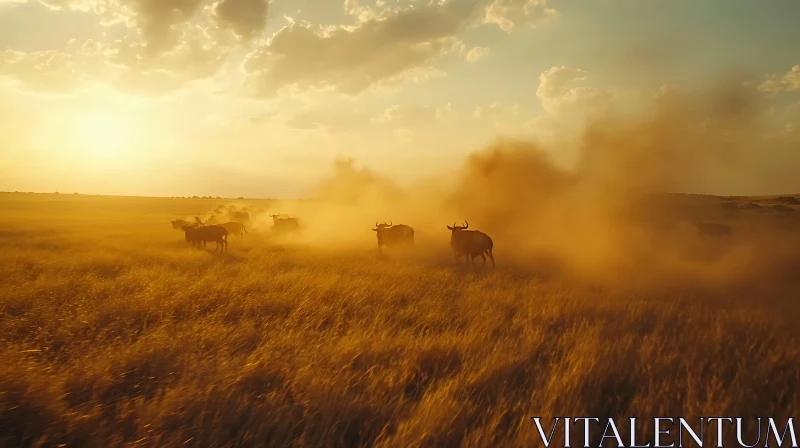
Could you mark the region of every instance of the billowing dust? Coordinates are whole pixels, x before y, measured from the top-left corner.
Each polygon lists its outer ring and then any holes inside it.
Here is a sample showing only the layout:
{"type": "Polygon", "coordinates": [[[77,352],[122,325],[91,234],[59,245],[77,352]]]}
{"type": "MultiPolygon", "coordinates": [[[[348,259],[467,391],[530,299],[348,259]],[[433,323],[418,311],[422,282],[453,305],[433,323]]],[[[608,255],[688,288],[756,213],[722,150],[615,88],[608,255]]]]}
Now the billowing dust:
{"type": "Polygon", "coordinates": [[[630,115],[593,117],[580,140],[577,162],[566,168],[554,163],[551,156],[559,150],[535,142],[499,139],[467,157],[456,171],[403,188],[392,181],[349,160],[338,160],[330,176],[320,182],[316,199],[276,203],[273,209],[253,217],[256,225],[268,228],[273,224],[267,212],[287,214],[300,219],[302,234],[296,240],[311,247],[375,250],[376,238],[372,229],[377,221],[411,225],[416,231],[415,257],[442,262],[449,257],[447,225],[469,221],[469,228],[482,230],[493,237],[498,268],[534,271],[548,266],[595,280],[669,282],[677,278],[724,282],[752,278],[777,282],[793,270],[798,238],[791,206],[775,212],[769,204],[748,211],[749,199],[670,194],[666,192],[705,192],[720,194],[798,189],[798,153],[792,150],[791,142],[775,138],[764,139],[763,115],[756,98],[743,88],[724,86],[697,96],[675,93],[660,96],[646,108],[630,115]],[[734,227],[731,239],[701,238],[694,221],[726,223],[734,227]]]}

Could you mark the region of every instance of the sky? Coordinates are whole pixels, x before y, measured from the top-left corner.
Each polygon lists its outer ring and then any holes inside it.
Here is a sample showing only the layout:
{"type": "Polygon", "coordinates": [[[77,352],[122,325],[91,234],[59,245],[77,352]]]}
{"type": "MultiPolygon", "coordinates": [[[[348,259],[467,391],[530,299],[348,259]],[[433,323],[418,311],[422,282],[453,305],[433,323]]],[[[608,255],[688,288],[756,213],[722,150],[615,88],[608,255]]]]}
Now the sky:
{"type": "Polygon", "coordinates": [[[800,141],[800,0],[271,0],[0,0],[0,191],[51,191],[154,196],[300,197],[312,194],[315,183],[342,157],[406,183],[456,167],[465,157],[500,136],[544,141],[555,158],[569,159],[568,142],[580,135],[584,123],[600,111],[674,91],[695,92],[731,78],[757,96],[771,134],[800,141]]]}

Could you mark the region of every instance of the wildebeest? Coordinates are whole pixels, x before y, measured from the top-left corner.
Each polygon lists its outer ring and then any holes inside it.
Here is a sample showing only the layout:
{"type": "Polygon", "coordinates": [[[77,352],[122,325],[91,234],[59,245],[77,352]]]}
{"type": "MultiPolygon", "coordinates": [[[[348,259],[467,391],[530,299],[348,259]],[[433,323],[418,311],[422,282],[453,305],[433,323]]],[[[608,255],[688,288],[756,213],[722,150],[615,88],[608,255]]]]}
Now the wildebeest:
{"type": "Polygon", "coordinates": [[[694,223],[699,232],[702,237],[728,237],[732,235],[732,228],[730,225],[724,224],[704,222],[700,222],[696,221],[694,223]]]}
{"type": "Polygon", "coordinates": [[[171,221],[171,224],[174,230],[182,230],[183,227],[187,227],[192,226],[192,223],[185,220],[179,219],[180,220],[171,221]]]}
{"type": "Polygon", "coordinates": [[[235,221],[242,222],[248,222],[250,221],[250,217],[248,212],[244,211],[234,211],[230,213],[230,218],[235,221]]]}
{"type": "Polygon", "coordinates": [[[269,215],[273,220],[273,231],[280,233],[288,233],[290,232],[299,233],[299,223],[297,218],[293,218],[287,217],[282,218],[280,214],[271,214],[269,215]]]}
{"type": "Polygon", "coordinates": [[[222,246],[222,251],[227,251],[227,236],[228,232],[224,227],[216,225],[210,225],[212,226],[192,227],[183,227],[186,242],[191,244],[198,249],[201,243],[205,249],[207,241],[213,241],[217,243],[214,252],[222,246]]]}
{"type": "Polygon", "coordinates": [[[244,225],[238,222],[229,222],[221,225],[223,227],[227,230],[228,234],[238,235],[242,238],[245,233],[248,233],[244,225]]]}
{"type": "Polygon", "coordinates": [[[483,260],[483,266],[485,266],[487,254],[495,268],[495,261],[493,255],[493,242],[491,238],[483,232],[475,230],[467,230],[469,225],[467,221],[465,226],[456,226],[455,223],[451,226],[446,226],[451,232],[451,239],[450,243],[456,263],[461,256],[467,256],[467,262],[474,267],[474,257],[481,256],[483,260]]]}
{"type": "Polygon", "coordinates": [[[414,230],[409,226],[401,224],[394,226],[392,223],[388,224],[384,223],[379,225],[376,221],[375,228],[371,230],[377,232],[378,245],[379,253],[381,253],[381,247],[384,246],[389,247],[401,245],[410,246],[414,244],[414,230]]]}

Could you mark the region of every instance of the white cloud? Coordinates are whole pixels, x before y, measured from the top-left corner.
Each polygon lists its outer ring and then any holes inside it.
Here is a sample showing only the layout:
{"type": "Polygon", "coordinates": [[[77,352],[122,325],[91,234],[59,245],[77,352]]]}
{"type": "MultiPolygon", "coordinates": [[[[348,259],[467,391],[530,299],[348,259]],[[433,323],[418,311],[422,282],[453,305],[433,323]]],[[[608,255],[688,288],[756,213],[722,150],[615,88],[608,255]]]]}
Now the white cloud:
{"type": "MultiPolygon", "coordinates": [[[[55,10],[55,11],[64,9],[77,10],[86,12],[95,10],[105,3],[105,0],[38,0],[39,3],[51,10],[55,10]]],[[[24,4],[30,1],[38,1],[36,0],[0,0],[0,8],[7,6],[14,6],[24,4]]]]}
{"type": "Polygon", "coordinates": [[[507,33],[514,32],[517,28],[534,26],[547,21],[557,16],[557,11],[547,6],[547,0],[494,0],[485,7],[484,23],[491,24],[495,24],[507,33]]]}
{"type": "Polygon", "coordinates": [[[27,2],[29,0],[0,0],[0,9],[1,9],[5,7],[13,7],[27,2]]]}
{"type": "Polygon", "coordinates": [[[426,126],[435,124],[436,121],[454,117],[458,114],[450,104],[439,107],[434,107],[429,105],[421,106],[405,106],[395,105],[384,110],[384,112],[372,118],[371,122],[378,124],[389,124],[393,126],[405,128],[426,126]]]}
{"type": "Polygon", "coordinates": [[[769,76],[759,85],[758,89],[763,92],[774,93],[785,91],[800,91],[800,65],[795,65],[786,74],[779,76],[773,75],[769,76]]]}
{"type": "Polygon", "coordinates": [[[464,58],[472,63],[489,53],[488,47],[476,47],[468,50],[461,45],[457,37],[462,31],[484,23],[496,24],[507,31],[523,26],[536,24],[554,15],[555,11],[547,7],[547,0],[446,0],[410,3],[396,3],[392,6],[382,0],[366,6],[357,0],[347,0],[344,5],[346,14],[357,19],[354,26],[316,26],[306,23],[292,23],[282,29],[249,56],[244,65],[247,76],[245,90],[255,97],[272,97],[282,88],[293,86],[300,89],[329,87],[338,92],[353,95],[387,82],[424,80],[428,77],[408,76],[423,68],[428,74],[437,69],[432,65],[437,58],[452,51],[461,51],[464,58]]]}
{"type": "Polygon", "coordinates": [[[73,54],[52,50],[27,53],[9,50],[0,53],[0,75],[7,76],[24,82],[25,86],[31,90],[35,90],[52,92],[67,91],[79,85],[85,77],[85,73],[76,66],[73,54]]]}
{"type": "Polygon", "coordinates": [[[125,23],[132,31],[116,41],[90,40],[81,44],[71,40],[63,49],[28,53],[9,50],[0,54],[0,73],[20,81],[29,90],[72,90],[89,81],[103,82],[122,90],[142,94],[157,95],[178,89],[188,81],[211,77],[219,71],[233,47],[225,44],[220,36],[213,36],[209,31],[216,20],[238,33],[253,32],[253,28],[258,26],[252,14],[237,13],[237,8],[255,7],[252,0],[223,0],[214,4],[217,10],[203,10],[199,7],[207,0],[158,1],[146,0],[45,0],[46,6],[52,9],[69,9],[95,12],[100,20],[107,23],[125,23]]]}
{"type": "Polygon", "coordinates": [[[271,97],[282,87],[295,86],[302,89],[331,87],[338,92],[353,95],[389,80],[405,79],[407,75],[422,67],[429,67],[436,58],[456,48],[456,35],[474,20],[478,11],[473,2],[466,0],[453,0],[441,3],[430,3],[424,6],[365,16],[359,12],[359,23],[355,26],[335,26],[323,27],[297,23],[284,27],[263,45],[247,57],[244,65],[247,75],[246,90],[254,96],[271,97]]]}
{"type": "Polygon", "coordinates": [[[64,49],[33,52],[24,52],[9,50],[0,53],[0,74],[19,81],[25,90],[52,92],[67,92],[78,88],[90,82],[99,82],[113,86],[122,91],[150,96],[165,94],[180,88],[188,81],[210,78],[217,72],[225,61],[227,50],[221,47],[205,44],[201,33],[187,31],[181,38],[180,44],[166,52],[145,57],[146,49],[142,42],[130,37],[110,43],[91,40],[80,43],[73,41],[68,42],[64,49]]]}
{"type": "Polygon", "coordinates": [[[475,118],[484,118],[499,119],[518,116],[520,107],[519,104],[505,104],[498,102],[494,102],[485,106],[477,106],[472,113],[475,118]]]}
{"type": "Polygon", "coordinates": [[[351,131],[370,122],[369,114],[360,110],[350,110],[344,114],[340,108],[324,108],[322,109],[317,107],[303,110],[290,116],[285,122],[286,126],[291,129],[304,131],[311,130],[323,130],[330,134],[338,134],[351,131]]]}
{"type": "Polygon", "coordinates": [[[267,0],[221,0],[215,2],[212,7],[212,14],[214,18],[221,27],[232,29],[237,36],[244,39],[251,39],[265,30],[268,10],[268,4],[267,0]]]}
{"type": "Polygon", "coordinates": [[[466,47],[462,50],[462,54],[465,60],[470,63],[474,63],[476,62],[485,56],[490,53],[490,48],[486,47],[474,47],[466,51],[466,47]]]}
{"type": "Polygon", "coordinates": [[[77,10],[85,12],[92,11],[101,11],[107,2],[103,0],[39,0],[39,2],[52,10],[59,10],[64,9],[77,10]]]}
{"type": "Polygon", "coordinates": [[[575,86],[575,84],[587,80],[586,72],[580,69],[561,66],[550,68],[540,74],[540,84],[536,93],[544,109],[552,115],[569,115],[590,113],[607,107],[614,96],[613,91],[596,89],[588,87],[575,86]]]}
{"type": "Polygon", "coordinates": [[[127,86],[128,90],[147,89],[157,93],[161,91],[166,92],[180,87],[188,81],[210,78],[217,73],[224,63],[230,49],[216,45],[198,28],[185,29],[179,40],[179,44],[164,52],[148,55],[147,45],[135,40],[123,40],[113,43],[114,53],[109,61],[123,68],[125,75],[123,86],[127,86]],[[153,89],[149,89],[148,83],[155,81],[153,89]]]}
{"type": "Polygon", "coordinates": [[[554,13],[545,0],[347,0],[343,2],[346,15],[355,20],[351,25],[321,26],[291,21],[265,42],[257,39],[265,29],[269,0],[0,0],[0,5],[15,5],[28,1],[38,1],[54,10],[76,10],[95,13],[102,25],[119,24],[115,31],[128,29],[128,34],[114,41],[98,40],[102,50],[91,56],[67,49],[34,53],[6,52],[0,62],[0,73],[23,82],[30,88],[49,90],[69,90],[89,81],[101,81],[128,91],[157,94],[178,89],[189,81],[210,78],[218,74],[230,56],[244,48],[254,48],[241,65],[244,69],[243,92],[256,98],[272,97],[282,89],[298,92],[320,90],[352,95],[371,90],[393,90],[408,83],[419,83],[447,75],[436,64],[438,57],[453,52],[472,64],[486,56],[490,48],[481,46],[467,48],[460,43],[459,35],[468,29],[486,24],[496,24],[508,31],[524,25],[535,24],[554,13]]]}

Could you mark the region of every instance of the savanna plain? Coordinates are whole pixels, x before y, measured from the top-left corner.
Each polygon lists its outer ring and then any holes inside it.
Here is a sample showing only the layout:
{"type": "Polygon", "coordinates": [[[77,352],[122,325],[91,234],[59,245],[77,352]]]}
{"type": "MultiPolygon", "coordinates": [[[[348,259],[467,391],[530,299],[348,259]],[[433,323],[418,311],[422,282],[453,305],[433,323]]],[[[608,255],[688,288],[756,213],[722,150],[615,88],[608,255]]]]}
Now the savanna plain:
{"type": "MultiPolygon", "coordinates": [[[[457,265],[449,251],[447,221],[420,230],[414,249],[377,252],[373,221],[392,218],[378,215],[345,223],[316,216],[313,224],[327,230],[292,238],[276,238],[267,214],[293,207],[268,201],[5,193],[0,201],[0,446],[200,446],[541,446],[530,416],[589,416],[618,418],[664,416],[770,416],[784,420],[800,411],[800,367],[797,244],[795,198],[674,195],[662,201],[686,222],[646,221],[648,241],[671,251],[624,259],[607,271],[585,268],[593,263],[569,264],[577,251],[543,250],[525,259],[512,233],[494,232],[496,269],[457,265]],[[255,220],[244,237],[230,235],[227,254],[191,248],[169,220],[205,216],[221,205],[250,209],[255,220]],[[728,239],[701,237],[690,220],[710,219],[731,224],[735,233],[728,239]],[[346,226],[347,244],[329,227],[346,226]],[[655,264],[666,257],[682,262],[655,264]]],[[[473,228],[491,228],[491,221],[471,222],[473,228]]],[[[298,201],[294,210],[312,210],[298,201]]]]}

